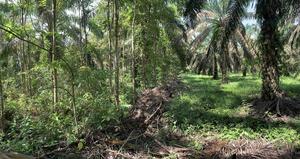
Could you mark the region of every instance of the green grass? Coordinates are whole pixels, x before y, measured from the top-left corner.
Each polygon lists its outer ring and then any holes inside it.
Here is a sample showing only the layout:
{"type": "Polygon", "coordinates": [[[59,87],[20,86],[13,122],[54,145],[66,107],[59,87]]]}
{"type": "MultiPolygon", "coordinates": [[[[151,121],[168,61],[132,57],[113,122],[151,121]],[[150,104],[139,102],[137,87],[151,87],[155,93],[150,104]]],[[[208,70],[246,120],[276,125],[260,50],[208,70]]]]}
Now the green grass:
{"type": "MultiPolygon", "coordinates": [[[[225,84],[221,84],[220,80],[211,80],[211,77],[207,76],[187,74],[182,74],[182,78],[188,89],[182,91],[180,95],[175,98],[168,106],[167,116],[172,121],[174,129],[179,129],[188,135],[195,137],[206,138],[215,138],[231,140],[240,138],[255,139],[263,138],[272,141],[287,142],[300,146],[300,119],[294,119],[287,123],[281,122],[267,122],[249,115],[250,110],[249,105],[250,101],[255,97],[259,97],[261,85],[261,78],[254,76],[242,77],[238,75],[231,75],[229,79],[231,83],[225,84]]],[[[282,88],[291,96],[300,96],[300,80],[287,77],[283,77],[281,83],[282,88]]]]}

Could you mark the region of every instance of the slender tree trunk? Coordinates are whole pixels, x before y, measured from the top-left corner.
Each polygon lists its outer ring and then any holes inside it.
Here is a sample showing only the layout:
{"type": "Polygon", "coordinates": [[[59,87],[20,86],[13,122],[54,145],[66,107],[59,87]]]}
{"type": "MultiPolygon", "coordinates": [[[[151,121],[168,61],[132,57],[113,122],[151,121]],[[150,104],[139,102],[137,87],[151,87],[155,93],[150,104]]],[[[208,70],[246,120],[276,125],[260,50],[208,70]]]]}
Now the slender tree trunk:
{"type": "Polygon", "coordinates": [[[120,103],[119,96],[119,58],[120,58],[118,45],[119,41],[119,0],[114,0],[115,14],[115,102],[118,107],[120,103]]]}
{"type": "MultiPolygon", "coordinates": [[[[56,51],[56,7],[57,5],[56,0],[52,0],[52,12],[53,16],[52,27],[52,51],[51,62],[53,62],[57,60],[56,51]]],[[[58,100],[58,92],[57,88],[58,84],[58,75],[57,70],[55,67],[52,72],[52,78],[53,98],[53,102],[54,108],[56,107],[58,100]]]]}
{"type": "Polygon", "coordinates": [[[83,4],[83,0],[80,0],[79,2],[79,6],[78,8],[80,20],[79,21],[79,40],[80,56],[80,60],[82,67],[84,64],[84,56],[82,56],[84,51],[83,46],[83,32],[82,34],[83,30],[82,32],[83,24],[83,12],[82,8],[83,4]]]}
{"type": "MultiPolygon", "coordinates": [[[[280,9],[275,7],[281,7],[277,5],[273,5],[264,8],[264,12],[261,16],[262,22],[260,35],[262,55],[262,87],[261,98],[266,101],[273,100],[277,99],[282,97],[282,92],[279,87],[279,78],[280,80],[278,64],[279,58],[279,48],[278,25],[278,10],[280,9]]],[[[272,3],[274,2],[271,0],[265,0],[266,5],[267,4],[272,3]]],[[[275,2],[273,3],[277,3],[279,2],[275,2]]]]}
{"type": "Polygon", "coordinates": [[[112,32],[112,28],[111,24],[112,26],[111,15],[111,8],[110,1],[112,0],[107,0],[107,13],[108,29],[108,39],[109,55],[108,59],[109,65],[109,69],[110,73],[109,78],[109,84],[111,92],[112,94],[113,92],[112,76],[113,72],[112,53],[112,36],[111,38],[112,32]]]}
{"type": "Polygon", "coordinates": [[[4,127],[4,97],[3,90],[2,75],[2,71],[0,68],[0,104],[1,110],[0,114],[1,112],[0,116],[1,114],[0,123],[0,131],[4,132],[3,131],[4,127]]]}
{"type": "Polygon", "coordinates": [[[131,56],[132,56],[131,58],[132,62],[131,60],[132,67],[131,65],[132,73],[132,83],[133,87],[132,89],[133,93],[132,98],[132,104],[135,104],[136,96],[137,92],[136,94],[136,71],[137,73],[136,69],[135,54],[135,25],[136,9],[136,0],[134,0],[134,5],[133,18],[131,27],[132,29],[131,40],[132,38],[131,45],[131,56]]]}
{"type": "MultiPolygon", "coordinates": [[[[154,41],[154,55],[152,59],[153,61],[153,67],[152,65],[153,72],[152,70],[153,74],[153,79],[155,87],[157,84],[157,80],[158,82],[157,77],[157,67],[156,66],[158,65],[156,57],[157,57],[157,49],[158,45],[156,41],[155,43],[154,41]]],[[[155,39],[153,40],[155,41],[155,39]]],[[[157,38],[157,35],[156,36],[157,38]]]]}
{"type": "Polygon", "coordinates": [[[77,116],[76,101],[75,86],[75,76],[73,70],[70,70],[72,83],[71,87],[72,91],[71,90],[72,96],[72,105],[73,109],[74,123],[76,127],[76,133],[78,133],[78,125],[77,116]]]}
{"type": "MultiPolygon", "coordinates": [[[[148,62],[148,55],[147,57],[148,49],[148,45],[147,47],[148,43],[146,34],[146,26],[145,24],[142,24],[142,28],[143,28],[141,36],[142,36],[143,44],[143,48],[141,50],[142,59],[141,60],[142,64],[141,65],[142,68],[141,69],[142,82],[143,88],[146,88],[148,85],[147,72],[146,68],[147,70],[148,62]]],[[[148,23],[146,19],[145,22],[147,24],[148,23]]]]}
{"type": "Polygon", "coordinates": [[[214,52],[213,59],[213,78],[214,80],[218,79],[218,64],[216,63],[218,63],[217,60],[216,54],[214,52]]]}
{"type": "Polygon", "coordinates": [[[147,57],[145,52],[145,48],[143,48],[142,51],[142,76],[143,88],[146,88],[147,86],[147,73],[146,69],[147,65],[147,57]]]}
{"type": "MultiPolygon", "coordinates": [[[[22,74],[21,77],[22,75],[22,80],[23,90],[24,94],[28,95],[28,92],[26,74],[25,72],[27,71],[26,68],[26,63],[27,61],[25,49],[25,43],[23,40],[21,43],[21,55],[20,59],[21,65],[20,64],[22,74]]],[[[26,17],[25,12],[25,8],[23,7],[21,7],[21,23],[22,27],[25,27],[25,15],[26,17]]],[[[20,3],[22,4],[25,3],[21,0],[20,3]]]]}
{"type": "MultiPolygon", "coordinates": [[[[27,46],[27,70],[31,71],[29,70],[32,68],[31,57],[31,51],[30,49],[31,47],[28,43],[27,46]]],[[[33,93],[32,92],[32,80],[30,72],[29,72],[27,76],[28,92],[30,97],[31,97],[33,93]]]]}
{"type": "MultiPolygon", "coordinates": [[[[29,71],[31,66],[29,65],[31,64],[30,60],[30,45],[25,43],[25,41],[22,41],[22,53],[23,69],[25,86],[24,85],[25,90],[25,94],[28,96],[30,96],[32,95],[31,88],[31,78],[29,73],[27,72],[29,71]]],[[[23,8],[22,6],[22,25],[24,28],[25,31],[25,26],[27,22],[27,13],[26,8],[23,8]]],[[[20,2],[25,5],[25,4],[29,2],[23,0],[23,1],[20,2]]],[[[26,36],[28,40],[28,38],[30,37],[26,36]]]]}
{"type": "Polygon", "coordinates": [[[162,54],[163,64],[161,65],[162,75],[162,79],[161,83],[164,84],[166,84],[166,82],[168,74],[167,70],[168,68],[167,69],[166,59],[167,61],[166,56],[166,51],[167,51],[165,47],[163,47],[162,50],[162,54]]]}
{"type": "MultiPolygon", "coordinates": [[[[125,54],[126,47],[125,46],[125,39],[127,39],[127,35],[125,33],[123,39],[120,35],[121,38],[120,39],[121,43],[120,41],[121,45],[120,56],[119,64],[120,70],[119,76],[122,77],[123,77],[126,69],[125,68],[126,57],[125,54]]],[[[123,78],[120,79],[121,83],[123,83],[123,78]]]]}
{"type": "Polygon", "coordinates": [[[84,36],[84,61],[86,62],[84,62],[86,66],[90,67],[94,67],[94,63],[93,63],[91,54],[89,53],[87,48],[88,42],[88,34],[87,30],[88,16],[87,10],[86,10],[84,1],[82,1],[82,21],[84,36]]]}

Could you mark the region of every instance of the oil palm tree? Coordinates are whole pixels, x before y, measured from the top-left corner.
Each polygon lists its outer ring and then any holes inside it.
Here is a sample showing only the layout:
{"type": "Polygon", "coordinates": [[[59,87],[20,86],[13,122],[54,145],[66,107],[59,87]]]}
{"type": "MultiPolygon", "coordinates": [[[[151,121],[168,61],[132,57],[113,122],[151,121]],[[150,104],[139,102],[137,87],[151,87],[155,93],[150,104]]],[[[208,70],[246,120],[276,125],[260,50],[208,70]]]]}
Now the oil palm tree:
{"type": "MultiPolygon", "coordinates": [[[[279,70],[280,52],[282,47],[278,31],[279,26],[283,22],[283,18],[287,14],[291,15],[295,15],[299,12],[299,8],[300,2],[295,0],[288,1],[278,0],[261,0],[257,2],[256,9],[256,14],[260,24],[261,28],[260,37],[259,36],[261,55],[262,53],[262,89],[261,96],[262,100],[267,101],[277,101],[277,107],[279,107],[280,100],[283,98],[283,91],[280,89],[279,84],[280,75],[279,70]]],[[[279,110],[279,108],[276,109],[279,110]]]]}
{"type": "Polygon", "coordinates": [[[195,19],[192,24],[194,28],[190,29],[187,33],[187,37],[189,37],[191,46],[191,51],[195,52],[196,48],[204,41],[209,38],[209,42],[206,55],[199,58],[192,58],[191,63],[199,72],[205,65],[209,65],[213,71],[213,78],[216,79],[217,77],[217,69],[218,61],[220,61],[220,65],[222,73],[222,80],[225,84],[227,81],[227,70],[230,66],[231,61],[237,61],[231,59],[236,59],[240,57],[246,57],[252,59],[253,57],[247,47],[248,47],[245,41],[245,30],[243,25],[240,20],[242,18],[232,18],[234,14],[243,15],[245,12],[244,8],[241,7],[237,14],[235,11],[236,7],[235,5],[235,1],[228,1],[208,0],[199,14],[197,12],[195,19]],[[237,46],[242,46],[244,51],[244,55],[238,57],[239,51],[237,46]],[[203,32],[192,39],[193,35],[197,34],[202,31],[203,32]],[[238,20],[233,23],[230,20],[232,19],[238,20]],[[234,48],[234,51],[229,51],[230,48],[234,48]]]}
{"type": "MultiPolygon", "coordinates": [[[[271,103],[277,103],[277,110],[279,110],[279,106],[284,94],[279,85],[280,74],[279,73],[279,65],[281,45],[280,38],[278,32],[278,28],[286,15],[298,15],[300,12],[300,2],[297,0],[292,0],[288,1],[282,0],[258,0],[256,3],[256,16],[259,22],[261,29],[259,37],[262,66],[261,65],[262,79],[262,84],[261,99],[264,101],[276,101],[271,103]]],[[[237,27],[243,14],[243,8],[252,0],[230,0],[231,5],[230,10],[228,14],[228,19],[225,24],[225,34],[221,38],[221,48],[224,48],[228,42],[228,38],[237,27]]],[[[195,19],[196,15],[203,10],[203,6],[208,1],[203,1],[189,0],[186,6],[186,10],[185,14],[188,15],[189,19],[195,19]]]]}

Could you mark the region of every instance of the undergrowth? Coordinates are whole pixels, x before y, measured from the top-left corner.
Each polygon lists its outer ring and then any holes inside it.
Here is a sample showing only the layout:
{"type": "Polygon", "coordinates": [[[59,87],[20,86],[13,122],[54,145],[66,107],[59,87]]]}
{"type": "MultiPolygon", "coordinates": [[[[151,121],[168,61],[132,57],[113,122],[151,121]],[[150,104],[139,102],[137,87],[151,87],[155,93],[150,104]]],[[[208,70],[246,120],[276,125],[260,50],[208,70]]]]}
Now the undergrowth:
{"type": "MultiPolygon", "coordinates": [[[[231,81],[227,84],[221,84],[220,80],[213,80],[208,76],[187,74],[183,74],[181,77],[189,89],[184,90],[169,104],[166,116],[170,119],[174,129],[179,129],[187,135],[200,142],[206,139],[218,139],[233,140],[241,138],[252,139],[258,139],[262,138],[272,142],[293,144],[299,147],[300,145],[300,118],[291,118],[288,122],[278,121],[267,121],[253,116],[249,114],[250,110],[251,100],[260,95],[261,79],[257,76],[251,76],[243,77],[239,75],[231,75],[229,79],[231,81]]],[[[298,78],[283,77],[281,81],[282,88],[287,92],[289,96],[296,98],[300,93],[300,82],[298,78]]],[[[196,142],[195,142],[194,146],[199,147],[196,142]]]]}

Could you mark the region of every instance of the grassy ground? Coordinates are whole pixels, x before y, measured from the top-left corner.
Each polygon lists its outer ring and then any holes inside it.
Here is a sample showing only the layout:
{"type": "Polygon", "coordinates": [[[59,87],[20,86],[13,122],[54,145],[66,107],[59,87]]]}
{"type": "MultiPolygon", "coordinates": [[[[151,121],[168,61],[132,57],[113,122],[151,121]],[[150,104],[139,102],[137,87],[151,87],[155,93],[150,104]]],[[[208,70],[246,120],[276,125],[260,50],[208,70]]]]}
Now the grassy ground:
{"type": "MultiPolygon", "coordinates": [[[[249,106],[252,98],[259,96],[261,84],[260,78],[256,76],[241,77],[240,75],[230,75],[230,84],[221,84],[220,80],[211,80],[211,77],[207,76],[187,74],[183,74],[182,78],[188,89],[185,90],[170,103],[168,107],[167,116],[171,120],[174,129],[179,129],[189,136],[191,136],[196,143],[192,146],[197,146],[198,141],[203,141],[203,139],[220,139],[233,140],[241,138],[252,139],[258,139],[262,138],[271,141],[276,141],[280,143],[286,142],[295,145],[300,146],[300,118],[291,118],[288,122],[272,121],[267,121],[256,118],[249,114],[250,110],[249,106]]],[[[282,77],[281,87],[291,96],[300,96],[300,80],[287,77],[282,77]]]]}

